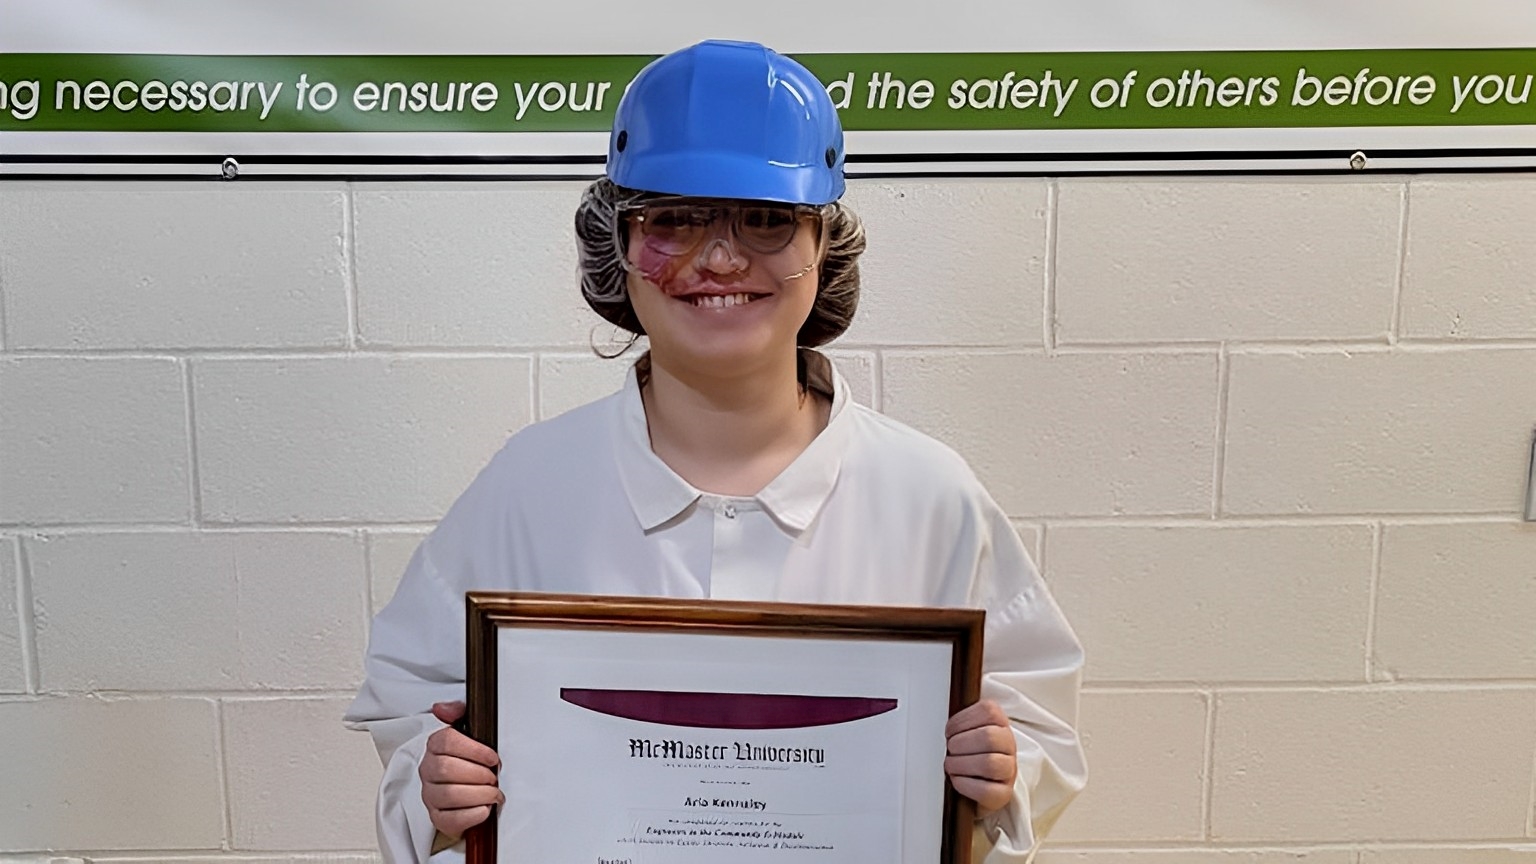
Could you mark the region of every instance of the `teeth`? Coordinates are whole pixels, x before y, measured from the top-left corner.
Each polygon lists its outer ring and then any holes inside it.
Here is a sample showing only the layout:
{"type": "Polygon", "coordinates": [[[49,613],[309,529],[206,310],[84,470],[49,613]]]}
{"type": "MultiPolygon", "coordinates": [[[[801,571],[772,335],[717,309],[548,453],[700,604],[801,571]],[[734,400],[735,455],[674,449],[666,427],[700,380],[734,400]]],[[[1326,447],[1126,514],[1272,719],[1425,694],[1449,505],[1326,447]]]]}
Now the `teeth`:
{"type": "Polygon", "coordinates": [[[700,308],[727,308],[748,303],[753,299],[746,292],[726,295],[697,295],[692,298],[692,304],[700,308]]]}

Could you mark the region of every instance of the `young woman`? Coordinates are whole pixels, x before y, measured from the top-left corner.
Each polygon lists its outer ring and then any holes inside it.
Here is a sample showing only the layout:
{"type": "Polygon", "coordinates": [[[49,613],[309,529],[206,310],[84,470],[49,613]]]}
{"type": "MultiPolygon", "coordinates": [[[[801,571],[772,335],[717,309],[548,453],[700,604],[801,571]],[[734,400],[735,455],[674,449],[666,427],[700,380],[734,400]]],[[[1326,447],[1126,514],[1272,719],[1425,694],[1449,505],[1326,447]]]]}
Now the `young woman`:
{"type": "Polygon", "coordinates": [[[606,176],[590,186],[576,214],[583,294],[595,312],[649,342],[619,393],[514,434],[417,551],[393,599],[375,619],[366,663],[367,679],[347,718],[372,733],[386,764],[377,813],[386,861],[422,861],[482,821],[500,801],[496,753],[449,727],[463,713],[464,591],[492,589],[811,602],[981,607],[988,611],[982,700],[950,718],[945,770],[956,791],[975,800],[988,861],[1024,860],[1086,778],[1074,725],[1082,652],[1009,523],[959,456],[931,439],[850,401],[847,385],[816,348],[844,332],[857,305],[863,228],[842,204],[844,151],[836,112],[819,81],[796,62],[753,43],[706,42],[656,60],[634,80],[617,110],[606,176]]]}

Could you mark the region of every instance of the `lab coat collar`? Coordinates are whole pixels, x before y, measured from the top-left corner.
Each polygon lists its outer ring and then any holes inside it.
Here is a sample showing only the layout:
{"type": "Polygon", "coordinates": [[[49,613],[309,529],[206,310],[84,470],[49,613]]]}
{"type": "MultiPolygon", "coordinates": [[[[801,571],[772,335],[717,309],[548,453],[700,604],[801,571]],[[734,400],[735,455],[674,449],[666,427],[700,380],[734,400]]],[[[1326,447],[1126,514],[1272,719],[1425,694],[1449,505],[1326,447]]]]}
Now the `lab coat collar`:
{"type": "MultiPolygon", "coordinates": [[[[797,536],[811,524],[835,486],[849,437],[848,384],[824,355],[802,348],[810,388],[831,394],[832,403],[828,425],[791,464],[753,497],[788,533],[797,536]]],[[[635,369],[631,368],[614,404],[617,415],[613,424],[618,473],[635,514],[644,531],[651,531],[681,515],[704,494],[682,478],[653,453],[635,369]]]]}

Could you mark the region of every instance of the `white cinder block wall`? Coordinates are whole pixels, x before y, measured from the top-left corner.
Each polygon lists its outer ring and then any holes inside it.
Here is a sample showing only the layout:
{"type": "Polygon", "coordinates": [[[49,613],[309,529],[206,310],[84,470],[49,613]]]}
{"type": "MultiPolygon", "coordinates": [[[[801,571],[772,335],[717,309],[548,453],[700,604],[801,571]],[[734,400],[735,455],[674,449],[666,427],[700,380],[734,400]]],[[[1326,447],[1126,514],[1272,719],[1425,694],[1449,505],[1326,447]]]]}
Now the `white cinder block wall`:
{"type": "MultiPolygon", "coordinates": [[[[870,228],[863,309],[835,352],[862,399],[953,444],[972,461],[1027,540],[1089,650],[1082,720],[1094,778],[1042,857],[1053,864],[1513,864],[1536,855],[1536,526],[1519,522],[1536,395],[1536,181],[1519,176],[854,182],[849,197],[870,228]]],[[[374,860],[371,800],[378,769],[367,737],[343,731],[338,719],[357,681],[369,614],[386,600],[415,544],[508,433],[612,389],[625,363],[595,360],[587,346],[612,336],[577,298],[570,220],[582,184],[206,184],[5,182],[0,199],[0,861],[360,862],[374,860]]]]}

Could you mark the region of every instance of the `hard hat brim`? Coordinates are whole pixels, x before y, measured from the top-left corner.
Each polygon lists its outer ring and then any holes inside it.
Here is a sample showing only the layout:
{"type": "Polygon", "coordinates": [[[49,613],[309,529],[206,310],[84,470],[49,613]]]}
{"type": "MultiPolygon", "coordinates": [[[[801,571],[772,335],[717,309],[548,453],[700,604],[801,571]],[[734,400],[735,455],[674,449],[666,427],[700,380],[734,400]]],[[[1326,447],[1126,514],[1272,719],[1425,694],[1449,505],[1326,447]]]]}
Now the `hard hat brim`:
{"type": "Polygon", "coordinates": [[[728,198],[819,205],[827,204],[840,198],[845,189],[841,173],[832,174],[823,166],[765,165],[759,161],[739,157],[734,154],[691,152],[674,156],[654,155],[639,161],[625,176],[623,186],[653,192],[697,197],[728,198]]]}

